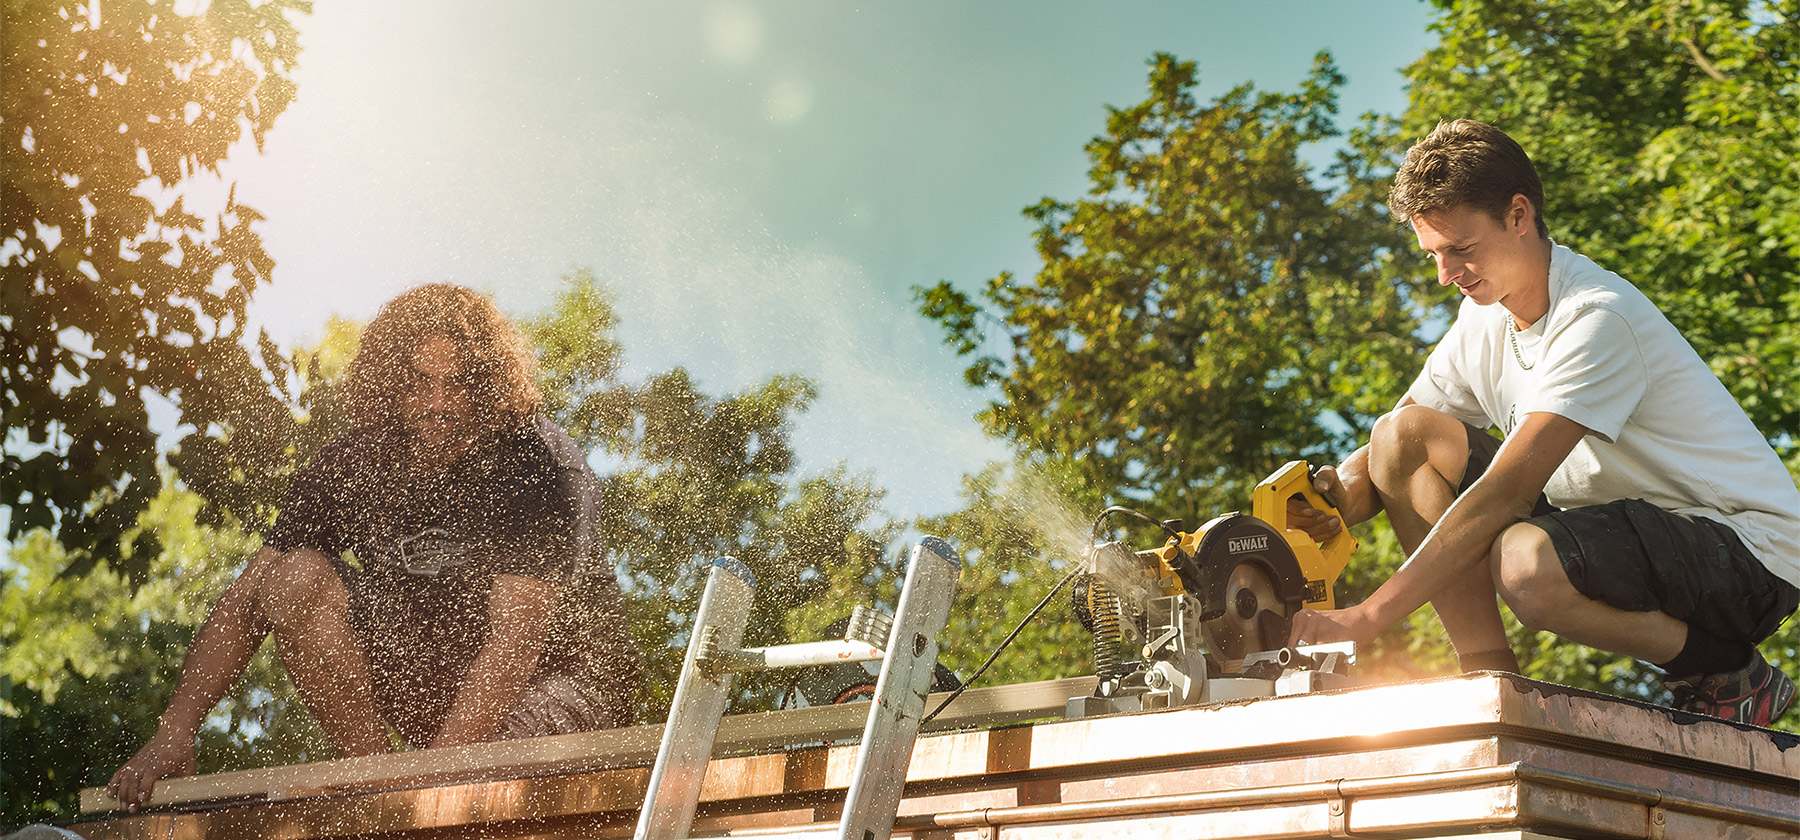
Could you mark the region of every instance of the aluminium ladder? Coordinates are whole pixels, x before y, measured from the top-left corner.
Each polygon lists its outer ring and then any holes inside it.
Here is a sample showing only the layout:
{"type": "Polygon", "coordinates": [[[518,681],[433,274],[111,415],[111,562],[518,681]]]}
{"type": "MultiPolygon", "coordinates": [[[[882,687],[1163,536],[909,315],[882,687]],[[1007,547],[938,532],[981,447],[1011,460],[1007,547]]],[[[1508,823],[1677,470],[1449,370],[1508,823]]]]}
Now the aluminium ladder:
{"type": "Polygon", "coordinates": [[[881,659],[882,663],[838,831],[839,840],[885,840],[890,836],[937,659],[936,637],[945,627],[960,568],[959,556],[943,539],[927,535],[914,546],[896,613],[887,634],[879,633],[880,622],[860,608],[843,640],[740,649],[755,590],[755,575],[734,557],[720,557],[711,567],[634,837],[638,840],[683,840],[690,830],[711,750],[729,697],[734,672],[881,659]],[[871,638],[884,635],[886,644],[878,647],[871,638]]]}

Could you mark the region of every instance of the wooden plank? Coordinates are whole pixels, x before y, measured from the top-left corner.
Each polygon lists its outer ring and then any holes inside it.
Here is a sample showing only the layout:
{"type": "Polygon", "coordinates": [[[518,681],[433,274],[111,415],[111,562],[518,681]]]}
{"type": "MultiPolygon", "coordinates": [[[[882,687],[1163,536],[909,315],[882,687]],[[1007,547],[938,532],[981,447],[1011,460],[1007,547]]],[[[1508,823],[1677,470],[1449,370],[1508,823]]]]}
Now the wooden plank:
{"type": "MultiPolygon", "coordinates": [[[[653,763],[663,728],[657,724],[620,729],[505,741],[454,748],[431,749],[162,780],[156,785],[151,806],[282,799],[328,792],[422,786],[434,784],[579,773],[619,767],[646,766],[653,763]]],[[[867,718],[868,705],[856,703],[723,718],[715,745],[715,756],[855,741],[860,737],[867,718]]],[[[1092,692],[1092,676],[968,690],[924,729],[934,732],[1061,716],[1067,697],[1092,692]]],[[[81,791],[81,811],[85,813],[120,810],[119,804],[101,787],[81,791]]],[[[933,694],[926,707],[934,711],[948,694],[933,694]]]]}
{"type": "MultiPolygon", "coordinates": [[[[971,772],[965,761],[980,754],[985,773],[1026,771],[1078,774],[1095,765],[1141,765],[1148,760],[1191,766],[1202,756],[1270,757],[1332,751],[1358,751],[1369,743],[1433,743],[1493,736],[1525,739],[1637,763],[1677,763],[1681,773],[1699,778],[1739,779],[1761,787],[1800,781],[1800,752],[1792,735],[1745,727],[1511,677],[1478,674],[1312,695],[1244,701],[1228,705],[1104,717],[982,732],[987,747],[923,740],[916,759],[921,774],[945,773],[960,778],[971,772]]],[[[641,727],[167,780],[157,786],[154,805],[288,798],[331,791],[386,789],[508,778],[523,779],[650,764],[661,727],[641,727]]],[[[716,756],[853,742],[866,719],[866,706],[851,704],[727,718],[721,728],[716,756]]],[[[929,728],[936,731],[1059,716],[1066,697],[1091,691],[1092,678],[970,690],[929,728]]],[[[797,758],[783,773],[831,788],[844,784],[855,750],[836,749],[797,758]]],[[[99,788],[82,792],[84,813],[117,808],[99,788]]]]}
{"type": "MultiPolygon", "coordinates": [[[[921,739],[912,760],[899,833],[917,838],[1052,837],[1078,826],[1090,836],[1138,837],[1162,832],[1185,837],[1243,838],[1248,818],[1268,836],[1300,836],[1325,830],[1335,816],[1345,829],[1397,837],[1524,838],[1523,829],[1604,837],[1616,823],[1641,827],[1662,817],[1672,836],[1790,837],[1800,812],[1796,783],[1765,750],[1779,750],[1788,736],[1582,694],[1494,675],[1470,675],[1350,692],[934,734],[921,739]],[[1664,731],[1635,738],[1675,738],[1693,753],[1659,754],[1613,740],[1639,724],[1664,731]],[[1699,754],[1746,759],[1744,764],[1718,763],[1699,754]]],[[[627,836],[649,772],[639,766],[601,770],[226,804],[131,817],[107,816],[74,827],[90,837],[182,836],[196,838],[476,837],[627,836]]],[[[734,835],[811,829],[837,818],[857,750],[846,742],[714,759],[709,766],[697,832],[734,835]]],[[[805,720],[801,714],[748,717],[752,721],[805,720]]]]}

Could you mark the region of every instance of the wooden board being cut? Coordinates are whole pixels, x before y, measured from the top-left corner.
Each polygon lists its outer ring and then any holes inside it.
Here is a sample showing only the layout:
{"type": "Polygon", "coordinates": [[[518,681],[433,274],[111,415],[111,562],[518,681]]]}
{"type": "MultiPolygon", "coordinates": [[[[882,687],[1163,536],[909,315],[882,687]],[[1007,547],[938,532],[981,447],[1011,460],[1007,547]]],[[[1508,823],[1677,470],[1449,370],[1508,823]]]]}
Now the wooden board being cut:
{"type": "MultiPolygon", "coordinates": [[[[1373,836],[1402,840],[1640,840],[1647,836],[1790,840],[1800,835],[1800,737],[1505,675],[1485,673],[1296,696],[1107,716],[929,732],[914,746],[895,834],[913,840],[1065,840],[1069,838],[1256,840],[1330,836],[1373,836]]],[[[345,764],[274,768],[295,782],[362,781],[321,795],[246,793],[245,799],[164,804],[151,813],[94,815],[69,827],[90,840],[281,838],[285,840],[473,840],[630,837],[648,778],[654,727],[640,737],[636,764],[579,754],[573,742],[538,738],[536,756],[486,751],[527,749],[534,741],[437,752],[432,772],[444,773],[451,757],[483,771],[465,781],[376,781],[380,766],[345,764]],[[583,760],[603,769],[564,771],[583,760]],[[569,754],[546,762],[552,743],[569,754]]],[[[811,728],[833,714],[849,716],[824,728],[853,739],[859,710],[839,707],[754,717],[773,726],[759,737],[732,723],[736,744],[805,742],[718,755],[707,765],[693,836],[831,835],[855,772],[858,748],[816,731],[798,737],[790,727],[811,728]]],[[[1036,706],[1052,719],[1059,702],[1083,687],[1051,683],[991,690],[1035,694],[1038,702],[992,702],[988,708],[1036,706]]]]}
{"type": "MultiPolygon", "coordinates": [[[[343,791],[392,789],[503,778],[519,779],[653,764],[664,727],[656,725],[505,741],[454,748],[431,749],[162,780],[156,785],[150,807],[284,799],[343,791]]],[[[721,756],[806,746],[839,744],[860,739],[868,715],[868,704],[855,703],[722,718],[713,753],[721,756]]],[[[1091,693],[1095,682],[1092,676],[968,690],[925,728],[925,732],[970,728],[1061,716],[1068,697],[1091,693]]],[[[81,811],[88,813],[120,810],[119,803],[102,788],[87,788],[81,793],[81,811]]],[[[926,709],[935,710],[949,694],[930,695],[926,709]]]]}

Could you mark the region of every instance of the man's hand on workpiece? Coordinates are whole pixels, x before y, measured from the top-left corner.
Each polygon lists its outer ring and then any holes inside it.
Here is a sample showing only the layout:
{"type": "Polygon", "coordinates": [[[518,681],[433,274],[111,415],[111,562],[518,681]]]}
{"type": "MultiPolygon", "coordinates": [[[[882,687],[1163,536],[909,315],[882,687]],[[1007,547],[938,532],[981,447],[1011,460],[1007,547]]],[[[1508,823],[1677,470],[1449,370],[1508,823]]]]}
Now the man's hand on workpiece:
{"type": "Polygon", "coordinates": [[[193,732],[181,732],[161,726],[156,733],[111,779],[107,790],[132,814],[149,802],[156,781],[164,777],[192,775],[195,771],[196,762],[193,732]]]}
{"type": "MultiPolygon", "coordinates": [[[[1304,497],[1296,495],[1288,500],[1288,526],[1302,530],[1317,542],[1323,542],[1337,535],[1343,529],[1343,524],[1338,517],[1314,507],[1304,497]]],[[[1311,479],[1315,490],[1333,506],[1342,510],[1346,492],[1334,466],[1322,466],[1314,473],[1311,479]]]]}
{"type": "Polygon", "coordinates": [[[1359,606],[1336,610],[1322,611],[1303,609],[1294,616],[1291,626],[1289,645],[1294,646],[1349,641],[1356,643],[1359,647],[1368,644],[1384,628],[1359,606]]]}

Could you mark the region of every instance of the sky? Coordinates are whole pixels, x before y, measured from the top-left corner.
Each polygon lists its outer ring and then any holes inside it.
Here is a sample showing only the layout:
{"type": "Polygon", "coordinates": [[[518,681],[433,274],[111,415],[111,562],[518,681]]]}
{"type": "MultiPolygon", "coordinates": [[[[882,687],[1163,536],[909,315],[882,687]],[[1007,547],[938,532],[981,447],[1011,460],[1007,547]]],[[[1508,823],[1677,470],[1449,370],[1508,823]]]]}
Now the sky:
{"type": "Polygon", "coordinates": [[[900,517],[954,510],[962,476],[1008,454],[974,419],[986,397],[968,388],[939,328],[918,314],[911,287],[946,280],[971,291],[1002,270],[1029,276],[1039,267],[1022,209],[1046,197],[1076,199],[1087,189],[1085,143],[1104,129],[1105,107],[1142,101],[1150,56],[1161,50],[1198,63],[1203,101],[1246,81],[1268,90],[1295,90],[1319,49],[1329,49],[1349,83],[1339,93],[1344,120],[1370,110],[1399,114],[1406,102],[1400,70],[1430,46],[1429,9],[1414,0],[1339,2],[790,2],[476,2],[472,0],[385,0],[379,3],[318,3],[299,23],[298,97],[269,134],[262,154],[240,147],[224,170],[241,200],[267,216],[260,230],[277,269],[252,303],[252,316],[288,347],[317,341],[330,314],[365,320],[401,289],[446,280],[488,291],[513,316],[542,313],[568,272],[590,268],[613,293],[629,382],[683,365],[708,394],[745,390],[775,374],[798,373],[816,381],[821,396],[791,429],[803,474],[843,464],[887,489],[886,511],[900,517]]]}

